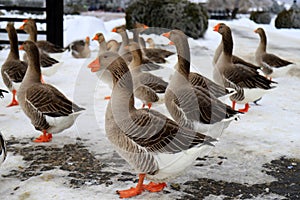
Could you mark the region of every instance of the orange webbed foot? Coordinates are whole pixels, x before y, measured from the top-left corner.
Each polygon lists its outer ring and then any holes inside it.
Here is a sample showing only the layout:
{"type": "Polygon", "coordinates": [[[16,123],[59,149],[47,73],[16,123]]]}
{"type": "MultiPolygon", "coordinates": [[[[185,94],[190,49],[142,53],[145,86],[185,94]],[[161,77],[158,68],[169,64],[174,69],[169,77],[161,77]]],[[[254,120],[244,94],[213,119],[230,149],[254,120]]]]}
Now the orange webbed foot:
{"type": "Polygon", "coordinates": [[[158,183],[150,182],[150,183],[146,185],[142,185],[144,186],[142,187],[150,192],[159,192],[161,191],[167,186],[166,183],[162,182],[164,183],[158,183]]]}
{"type": "Polygon", "coordinates": [[[140,194],[145,190],[141,187],[137,187],[133,188],[132,186],[132,188],[125,190],[119,190],[118,189],[117,194],[119,194],[119,197],[122,198],[128,198],[139,195],[140,194]]]}
{"type": "Polygon", "coordinates": [[[105,95],[104,100],[110,100],[111,97],[110,96],[106,96],[105,95]]]}
{"type": "Polygon", "coordinates": [[[19,105],[18,101],[14,99],[13,99],[11,103],[8,105],[6,106],[9,107],[15,106],[19,105]]]}
{"type": "Polygon", "coordinates": [[[243,113],[249,112],[248,111],[250,107],[248,103],[246,105],[245,103],[245,108],[237,110],[240,112],[244,112],[243,113]]]}
{"type": "Polygon", "coordinates": [[[34,142],[38,143],[49,142],[52,140],[52,134],[44,132],[43,134],[34,140],[34,142]]]}

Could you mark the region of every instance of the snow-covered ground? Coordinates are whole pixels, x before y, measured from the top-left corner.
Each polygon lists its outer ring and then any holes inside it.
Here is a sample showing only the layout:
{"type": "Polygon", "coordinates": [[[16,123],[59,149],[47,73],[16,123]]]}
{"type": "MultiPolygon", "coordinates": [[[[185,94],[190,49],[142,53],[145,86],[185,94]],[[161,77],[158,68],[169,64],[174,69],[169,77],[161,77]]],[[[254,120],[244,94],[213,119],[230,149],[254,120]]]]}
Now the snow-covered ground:
{"type": "MultiPolygon", "coordinates": [[[[263,27],[266,31],[269,43],[267,50],[295,63],[293,74],[285,74],[274,80],[278,82],[277,88],[271,93],[264,96],[259,106],[251,105],[249,112],[242,116],[240,121],[232,123],[223,133],[218,144],[212,149],[210,156],[223,156],[227,158],[220,166],[212,161],[200,169],[194,167],[178,178],[173,181],[180,184],[186,181],[204,177],[212,179],[252,184],[272,181],[275,179],[262,172],[262,164],[283,156],[291,157],[300,159],[300,138],[299,134],[300,126],[300,95],[299,91],[300,83],[300,30],[286,29],[276,30],[273,25],[258,25],[245,18],[224,22],[232,28],[234,40],[234,53],[250,61],[254,61],[254,53],[259,41],[259,36],[252,31],[258,27],[263,27]]],[[[51,143],[44,145],[59,146],[70,143],[75,143],[77,137],[84,139],[84,143],[90,151],[96,154],[99,161],[104,158],[98,155],[106,155],[106,159],[113,156],[114,150],[105,136],[104,125],[104,116],[107,102],[102,98],[110,93],[110,89],[85,67],[96,57],[98,49],[97,42],[91,42],[92,56],[88,59],[73,59],[69,51],[59,55],[52,55],[63,62],[54,76],[44,78],[47,83],[52,84],[59,89],[68,97],[81,106],[85,107],[86,111],[78,118],[75,125],[62,133],[54,135],[51,143]]],[[[70,188],[64,178],[67,172],[59,169],[54,169],[24,181],[13,178],[0,177],[0,199],[118,199],[115,190],[134,186],[132,182],[125,182],[114,180],[112,185],[86,185],[78,189],[70,188]]],[[[114,38],[120,40],[120,36],[110,32],[113,27],[125,23],[125,19],[118,19],[104,22],[100,19],[89,16],[66,16],[64,22],[64,45],[74,40],[83,38],[87,36],[93,37],[96,32],[103,32],[107,40],[114,38]]],[[[0,99],[0,129],[6,139],[15,138],[30,140],[40,134],[32,125],[19,107],[5,108],[11,99],[11,94],[7,94],[4,99],[0,99]]],[[[192,71],[197,71],[209,77],[212,77],[212,59],[215,49],[221,40],[220,34],[212,31],[212,27],[220,21],[210,20],[208,29],[204,38],[196,40],[189,39],[192,56],[192,71]]],[[[22,160],[22,156],[8,152],[7,159],[0,168],[0,174],[4,175],[15,169],[21,168],[27,165],[26,161],[22,160]]],[[[135,199],[174,199],[180,197],[180,191],[173,191],[167,194],[162,193],[152,194],[146,192],[135,199]]],[[[172,71],[171,67],[176,61],[176,56],[171,57],[164,72],[158,72],[167,80],[172,71]]],[[[128,165],[106,169],[114,172],[130,172],[134,173],[128,165]]],[[[152,36],[158,44],[164,45],[169,42],[165,37],[151,35],[144,35],[145,38],[152,36]]],[[[0,63],[3,63],[10,49],[5,49],[0,52],[0,63]]],[[[153,109],[165,112],[164,105],[154,105],[153,109]]],[[[4,89],[6,87],[0,79],[0,87],[4,89]]],[[[141,103],[137,101],[137,107],[141,103]]]]}

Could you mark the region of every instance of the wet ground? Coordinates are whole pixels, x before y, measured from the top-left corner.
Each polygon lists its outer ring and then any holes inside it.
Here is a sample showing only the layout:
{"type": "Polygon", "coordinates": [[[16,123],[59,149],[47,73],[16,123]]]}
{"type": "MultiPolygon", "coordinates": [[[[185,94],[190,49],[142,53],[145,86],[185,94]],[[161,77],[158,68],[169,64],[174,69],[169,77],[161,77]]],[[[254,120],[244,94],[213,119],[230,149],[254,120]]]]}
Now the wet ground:
{"type": "MultiPolygon", "coordinates": [[[[62,145],[61,147],[53,147],[47,144],[32,144],[31,139],[27,138],[21,140],[11,139],[7,141],[8,151],[16,155],[21,155],[26,164],[22,167],[12,170],[7,174],[2,174],[3,179],[8,178],[16,178],[22,181],[26,181],[32,177],[41,175],[47,171],[58,169],[66,171],[68,175],[64,177],[66,185],[72,188],[88,187],[92,185],[113,185],[115,181],[137,183],[137,175],[127,172],[112,172],[107,169],[113,167],[123,166],[127,163],[115,153],[112,156],[113,159],[102,159],[100,160],[83,145],[83,142],[79,137],[75,143],[62,145]]],[[[269,194],[271,193],[279,195],[288,199],[300,199],[300,160],[291,158],[282,157],[263,165],[263,172],[276,178],[278,180],[267,183],[250,185],[223,181],[218,181],[207,178],[200,178],[184,182],[180,184],[170,182],[168,187],[162,193],[170,193],[175,190],[183,194],[177,199],[203,199],[210,195],[214,195],[218,196],[222,195],[223,199],[247,199],[269,194]]],[[[216,158],[207,156],[203,158],[198,158],[195,167],[201,169],[210,159],[218,162],[213,164],[222,165],[223,161],[228,158],[220,156],[216,158]]],[[[14,191],[19,189],[17,186],[14,191]]]]}

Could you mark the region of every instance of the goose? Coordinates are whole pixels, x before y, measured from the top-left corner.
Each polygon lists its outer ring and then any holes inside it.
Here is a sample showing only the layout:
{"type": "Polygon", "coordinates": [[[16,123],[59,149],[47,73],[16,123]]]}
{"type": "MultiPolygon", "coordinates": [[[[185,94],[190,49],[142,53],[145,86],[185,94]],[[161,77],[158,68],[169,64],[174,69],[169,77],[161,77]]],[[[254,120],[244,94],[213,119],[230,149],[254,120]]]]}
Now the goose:
{"type": "Polygon", "coordinates": [[[107,44],[107,50],[109,51],[118,52],[120,45],[121,44],[117,41],[113,39],[112,39],[108,41],[107,44]]]}
{"type": "Polygon", "coordinates": [[[2,93],[8,93],[8,91],[1,89],[0,90],[0,98],[4,98],[4,94],[2,93]]]}
{"type": "Polygon", "coordinates": [[[266,34],[263,28],[257,28],[254,32],[260,35],[260,42],[255,53],[255,59],[258,65],[260,65],[265,75],[271,78],[275,76],[275,77],[281,74],[282,74],[289,69],[287,66],[291,66],[293,63],[289,61],[282,59],[277,56],[273,54],[267,53],[266,49],[267,47],[267,39],[266,34]]]}
{"type": "Polygon", "coordinates": [[[154,40],[151,38],[147,38],[146,43],[150,44],[149,45],[148,48],[155,48],[156,45],[155,44],[154,40]]]}
{"type": "Polygon", "coordinates": [[[99,64],[90,66],[92,72],[102,73],[105,70],[109,70],[112,75],[114,84],[110,100],[107,106],[105,117],[105,125],[106,135],[108,139],[113,145],[116,150],[139,174],[139,180],[136,186],[127,190],[118,190],[117,192],[121,198],[129,198],[140,194],[145,190],[152,192],[158,192],[164,189],[166,185],[165,181],[178,176],[183,173],[186,169],[192,166],[194,160],[199,156],[205,155],[212,147],[217,140],[203,134],[180,126],[174,121],[157,111],[144,108],[136,109],[134,105],[133,86],[132,77],[125,60],[116,53],[112,52],[105,52],[99,56],[99,64]],[[143,184],[145,178],[154,181],[147,184],[143,184]]]}
{"type": "MultiPolygon", "coordinates": [[[[128,64],[132,61],[132,56],[127,47],[129,45],[130,41],[124,25],[116,27],[112,30],[112,31],[120,34],[122,38],[122,42],[119,49],[118,53],[126,60],[128,64]]],[[[143,55],[142,58],[142,63],[144,64],[141,69],[143,70],[141,71],[150,71],[162,69],[163,67],[159,65],[154,63],[149,59],[143,55]]],[[[133,42],[132,40],[131,42],[133,42]]]]}
{"type": "Polygon", "coordinates": [[[227,86],[236,88],[237,94],[230,96],[233,103],[232,104],[233,109],[235,109],[235,103],[245,104],[245,108],[238,111],[242,112],[248,112],[249,107],[250,107],[248,102],[254,101],[262,97],[266,93],[275,87],[273,85],[274,81],[269,80],[263,76],[260,75],[259,72],[243,65],[239,64],[233,64],[232,59],[233,42],[231,33],[231,29],[223,23],[218,23],[214,28],[214,30],[222,35],[223,51],[215,66],[213,74],[214,79],[217,83],[226,85],[227,86]]]}
{"type": "MultiPolygon", "coordinates": [[[[35,21],[32,19],[28,19],[23,21],[25,23],[18,29],[24,30],[27,34],[28,32],[29,36],[28,40],[30,40],[36,43],[37,46],[39,46],[40,56],[40,62],[42,73],[43,75],[47,76],[51,76],[57,72],[59,66],[61,66],[63,62],[60,62],[57,60],[48,55],[48,52],[44,50],[46,49],[43,44],[47,43],[45,42],[41,42],[37,41],[37,29],[35,21]]],[[[23,60],[26,62],[28,62],[27,54],[25,52],[23,55],[23,60]]],[[[41,75],[42,82],[44,82],[43,78],[41,75]]]]}
{"type": "Polygon", "coordinates": [[[128,46],[133,58],[129,66],[130,71],[133,77],[134,88],[134,92],[135,96],[143,101],[143,106],[144,108],[146,104],[150,109],[151,107],[153,102],[158,102],[159,98],[156,93],[164,93],[167,87],[168,83],[166,82],[161,78],[150,73],[146,72],[142,72],[141,69],[145,64],[142,63],[142,52],[137,42],[132,42],[128,46]]]}
{"type": "Polygon", "coordinates": [[[194,130],[205,132],[210,132],[210,134],[219,134],[217,127],[221,127],[221,131],[229,125],[232,120],[237,120],[239,112],[234,110],[219,100],[205,88],[198,86],[194,86],[189,82],[190,66],[190,51],[187,37],[181,30],[173,30],[162,35],[166,37],[174,43],[177,50],[178,62],[176,66],[176,69],[170,81],[165,93],[165,104],[169,112],[175,121],[182,126],[190,128],[194,130]]]}
{"type": "Polygon", "coordinates": [[[103,33],[96,33],[94,37],[92,39],[93,41],[97,41],[99,45],[99,50],[98,55],[101,55],[99,54],[107,51],[107,44],[104,36],[103,33]]]}
{"type": "Polygon", "coordinates": [[[71,55],[75,58],[89,58],[91,55],[91,51],[89,46],[90,44],[90,37],[88,36],[84,39],[86,40],[78,40],[74,41],[71,43],[66,47],[64,47],[70,51],[71,51],[71,55]]]}
{"type": "Polygon", "coordinates": [[[20,60],[18,46],[18,40],[17,33],[14,27],[13,23],[7,23],[6,30],[8,33],[8,35],[10,43],[10,51],[7,58],[6,59],[1,68],[1,72],[3,81],[6,86],[12,93],[13,94],[12,101],[7,107],[15,106],[19,104],[16,98],[17,91],[25,75],[27,68],[27,63],[24,62],[20,60]]]}
{"type": "Polygon", "coordinates": [[[139,34],[143,31],[149,28],[149,27],[143,24],[136,22],[135,24],[135,28],[133,31],[133,40],[139,44],[142,51],[146,58],[156,63],[165,63],[168,61],[164,58],[170,57],[168,56],[174,55],[174,53],[167,50],[156,48],[146,48],[145,40],[143,38],[139,37],[139,34]]]}
{"type": "MultiPolygon", "coordinates": [[[[260,67],[253,64],[244,60],[241,58],[235,55],[232,55],[232,60],[233,64],[245,65],[246,66],[254,70],[260,70],[260,67]]],[[[216,65],[217,62],[220,57],[223,50],[223,42],[221,41],[219,45],[215,51],[215,53],[213,59],[213,65],[216,65]]]]}
{"type": "Polygon", "coordinates": [[[1,132],[0,133],[0,155],[1,159],[0,161],[0,165],[4,162],[7,156],[7,154],[6,141],[5,141],[3,136],[1,132]]]}
{"type": "Polygon", "coordinates": [[[27,116],[31,121],[32,125],[38,130],[44,133],[38,138],[33,141],[35,142],[47,142],[51,141],[52,137],[52,133],[58,133],[72,126],[76,119],[85,109],[80,107],[68,99],[57,89],[53,86],[48,84],[42,84],[40,80],[41,71],[39,63],[39,51],[37,47],[34,42],[28,40],[23,43],[24,44],[20,47],[23,48],[27,54],[29,63],[28,68],[25,75],[23,80],[17,93],[19,102],[22,109],[27,116]]]}
{"type": "Polygon", "coordinates": [[[23,20],[24,23],[20,28],[29,34],[30,40],[35,41],[38,48],[48,53],[61,53],[65,51],[65,49],[48,41],[44,40],[37,40],[37,28],[36,23],[34,19],[28,18],[30,19],[23,20]],[[29,26],[34,28],[28,28],[29,26]]]}

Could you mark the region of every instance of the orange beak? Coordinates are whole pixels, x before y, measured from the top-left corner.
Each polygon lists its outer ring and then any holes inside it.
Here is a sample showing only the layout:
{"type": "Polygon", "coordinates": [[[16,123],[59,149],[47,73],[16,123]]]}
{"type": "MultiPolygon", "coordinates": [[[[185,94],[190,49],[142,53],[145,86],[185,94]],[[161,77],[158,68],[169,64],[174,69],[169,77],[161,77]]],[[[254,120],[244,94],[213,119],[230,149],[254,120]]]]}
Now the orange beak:
{"type": "Polygon", "coordinates": [[[22,45],[20,45],[19,50],[24,50],[24,46],[22,45]]]}
{"type": "Polygon", "coordinates": [[[148,29],[150,27],[146,25],[143,25],[143,26],[144,29],[148,29]]]}
{"type": "Polygon", "coordinates": [[[218,25],[214,26],[213,31],[214,31],[218,32],[220,25],[221,24],[216,24],[218,25]]]}
{"type": "Polygon", "coordinates": [[[19,27],[19,29],[24,30],[24,23],[23,25],[19,27]]]}
{"type": "Polygon", "coordinates": [[[96,72],[100,70],[100,62],[99,58],[97,58],[89,64],[88,67],[89,68],[91,69],[91,72],[96,72]]]}
{"type": "Polygon", "coordinates": [[[118,29],[114,28],[113,27],[112,32],[117,32],[117,30],[118,29]]]}
{"type": "Polygon", "coordinates": [[[164,33],[161,35],[167,38],[170,38],[170,32],[165,32],[167,33],[164,33]]]}
{"type": "Polygon", "coordinates": [[[256,30],[255,28],[254,33],[257,33],[257,29],[256,30]]]}
{"type": "Polygon", "coordinates": [[[92,40],[98,40],[99,39],[98,35],[95,35],[92,40]]]}
{"type": "Polygon", "coordinates": [[[175,45],[176,44],[172,41],[171,41],[167,44],[171,45],[175,45]]]}
{"type": "Polygon", "coordinates": [[[28,22],[28,19],[26,19],[22,21],[25,23],[28,22]]]}

